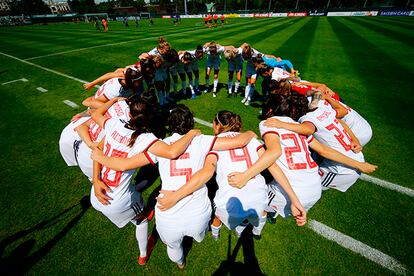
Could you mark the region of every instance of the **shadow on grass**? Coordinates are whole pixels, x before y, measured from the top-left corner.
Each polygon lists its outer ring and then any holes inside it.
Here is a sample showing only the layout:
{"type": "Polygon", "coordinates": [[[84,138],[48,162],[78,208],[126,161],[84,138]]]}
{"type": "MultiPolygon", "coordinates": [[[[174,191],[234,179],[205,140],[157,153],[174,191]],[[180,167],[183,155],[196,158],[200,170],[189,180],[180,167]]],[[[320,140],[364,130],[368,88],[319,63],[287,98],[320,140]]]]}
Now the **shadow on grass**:
{"type": "Polygon", "coordinates": [[[220,275],[264,275],[260,268],[259,264],[254,252],[254,244],[252,232],[252,226],[249,224],[243,232],[232,252],[231,251],[231,234],[229,234],[228,239],[228,245],[227,260],[223,261],[218,268],[213,274],[217,276],[220,275]],[[242,247],[244,259],[244,263],[238,262],[235,261],[238,253],[241,247],[242,247]]]}
{"type": "Polygon", "coordinates": [[[65,210],[51,218],[43,221],[29,229],[18,232],[6,238],[0,242],[0,254],[1,258],[0,263],[0,273],[3,275],[15,274],[20,275],[26,273],[50,251],[76,224],[90,207],[90,203],[89,196],[84,196],[79,203],[65,210]],[[48,241],[36,251],[30,254],[31,250],[36,246],[36,240],[32,238],[25,240],[26,237],[37,231],[42,231],[58,223],[62,220],[64,215],[72,210],[77,206],[81,206],[81,211],[67,223],[65,227],[56,234],[53,238],[48,241]],[[20,243],[8,256],[4,256],[4,252],[8,246],[9,246],[20,241],[20,243]]]}

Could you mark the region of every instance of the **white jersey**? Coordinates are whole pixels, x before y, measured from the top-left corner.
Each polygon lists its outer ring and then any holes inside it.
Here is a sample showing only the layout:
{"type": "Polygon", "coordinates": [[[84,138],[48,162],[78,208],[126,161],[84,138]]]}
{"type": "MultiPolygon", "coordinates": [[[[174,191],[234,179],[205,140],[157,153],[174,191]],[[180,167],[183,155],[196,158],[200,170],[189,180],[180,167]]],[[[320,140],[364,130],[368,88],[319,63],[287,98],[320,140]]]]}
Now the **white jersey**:
{"type": "MultiPolygon", "coordinates": [[[[228,203],[231,198],[237,198],[245,211],[246,210],[256,207],[257,203],[262,204],[266,195],[266,190],[267,190],[264,178],[260,174],[249,180],[245,186],[241,189],[235,188],[228,184],[227,175],[233,172],[244,172],[254,163],[259,159],[257,151],[263,146],[257,139],[252,139],[245,147],[235,149],[222,151],[212,151],[211,154],[215,154],[218,158],[216,172],[216,179],[219,188],[214,199],[214,202],[217,208],[222,208],[229,209],[228,203]]],[[[222,133],[217,137],[233,137],[239,134],[235,132],[228,132],[222,133]]]]}
{"type": "MultiPolygon", "coordinates": [[[[203,167],[205,158],[209,151],[213,148],[216,136],[201,135],[193,138],[192,142],[181,156],[175,159],[168,159],[156,156],[152,159],[153,163],[159,162],[159,170],[162,183],[162,190],[168,190],[172,191],[177,190],[187,183],[193,175],[203,167]]],[[[155,207],[155,213],[157,221],[162,219],[163,223],[169,222],[173,224],[180,222],[187,223],[198,219],[196,218],[211,209],[211,204],[208,195],[207,187],[204,185],[190,195],[182,199],[173,207],[165,211],[161,211],[155,207]]],[[[183,136],[175,133],[170,137],[163,140],[166,144],[172,144],[183,136]]]]}
{"type": "MultiPolygon", "coordinates": [[[[85,175],[91,180],[93,175],[93,162],[90,157],[91,153],[91,149],[84,143],[81,143],[79,147],[78,156],[77,160],[80,168],[85,175]]],[[[107,111],[104,115],[108,118],[116,118],[126,122],[129,120],[129,107],[126,101],[118,101],[113,104],[107,111]]],[[[89,127],[89,134],[92,141],[98,143],[102,140],[105,135],[101,127],[97,123],[93,121],[89,127]]]]}
{"type": "MultiPolygon", "coordinates": [[[[248,65],[249,63],[253,65],[252,58],[257,57],[259,55],[263,55],[262,53],[253,48],[251,48],[252,50],[252,57],[247,60],[248,65]]],[[[237,53],[238,55],[242,55],[243,49],[244,48],[240,47],[238,48],[237,49],[237,53]]]]}
{"type": "Polygon", "coordinates": [[[104,83],[96,92],[94,97],[97,98],[101,96],[104,96],[108,101],[116,97],[122,96],[127,98],[130,94],[130,92],[122,87],[121,83],[119,78],[112,78],[104,83]]]}
{"type": "Polygon", "coordinates": [[[77,158],[79,147],[82,141],[75,128],[92,119],[88,116],[86,117],[82,117],[70,122],[63,130],[60,137],[59,142],[59,146],[60,152],[64,160],[68,166],[77,166],[77,158]]]}
{"type": "MultiPolygon", "coordinates": [[[[105,120],[103,127],[105,135],[104,149],[103,150],[105,156],[127,158],[145,151],[154,143],[159,140],[153,133],[144,133],[138,136],[132,148],[128,146],[134,131],[125,127],[125,122],[115,118],[105,120]]],[[[110,187],[111,191],[107,193],[112,199],[110,205],[104,205],[98,202],[92,190],[91,199],[93,198],[95,206],[99,206],[99,210],[102,212],[111,213],[121,213],[131,208],[131,195],[137,193],[134,186],[130,185],[131,179],[136,169],[125,171],[117,171],[110,169],[106,166],[102,166],[100,175],[103,182],[110,187]]],[[[128,223],[132,218],[124,220],[124,225],[128,223]]],[[[117,225],[122,227],[122,222],[117,225]]]]}
{"type": "Polygon", "coordinates": [[[274,68],[273,69],[273,73],[272,71],[271,79],[274,80],[279,81],[290,77],[290,73],[280,68],[276,67],[274,68]]]}
{"type": "MultiPolygon", "coordinates": [[[[312,202],[319,199],[321,195],[321,179],[318,170],[318,166],[311,157],[309,150],[309,143],[314,139],[313,135],[306,137],[285,129],[266,127],[263,120],[259,125],[261,136],[263,137],[267,134],[272,133],[277,134],[280,139],[280,144],[282,152],[276,163],[281,169],[289,181],[292,187],[302,204],[306,204],[308,202],[312,202]]],[[[294,120],[288,117],[282,117],[277,116],[272,117],[284,122],[298,124],[294,120]]]]}
{"type": "Polygon", "coordinates": [[[363,147],[364,146],[370,141],[370,140],[372,136],[372,129],[370,125],[359,113],[352,109],[348,106],[340,102],[338,102],[342,105],[348,110],[348,112],[342,119],[349,127],[358,139],[363,147]]]}
{"type": "MultiPolygon", "coordinates": [[[[316,129],[314,135],[317,140],[323,144],[330,147],[355,160],[363,162],[364,158],[362,153],[354,153],[351,149],[351,139],[349,135],[342,126],[340,122],[336,118],[336,111],[329,106],[325,105],[325,100],[320,100],[318,106],[318,107],[315,111],[307,113],[298,120],[302,123],[307,121],[312,123],[316,129]]],[[[328,167],[333,173],[340,174],[356,174],[355,170],[338,163],[325,159],[321,165],[321,167],[328,167]]]]}

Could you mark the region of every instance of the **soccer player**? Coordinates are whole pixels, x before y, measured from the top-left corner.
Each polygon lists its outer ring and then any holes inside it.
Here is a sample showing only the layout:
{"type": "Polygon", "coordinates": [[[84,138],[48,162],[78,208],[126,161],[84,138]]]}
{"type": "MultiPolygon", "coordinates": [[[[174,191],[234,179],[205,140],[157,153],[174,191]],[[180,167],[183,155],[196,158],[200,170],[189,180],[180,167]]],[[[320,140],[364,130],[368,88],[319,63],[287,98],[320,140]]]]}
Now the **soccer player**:
{"type": "Polygon", "coordinates": [[[225,21],[225,16],[223,13],[221,16],[221,27],[224,27],[225,21]]]}
{"type": "Polygon", "coordinates": [[[102,19],[102,24],[104,28],[105,32],[107,32],[109,30],[108,25],[108,24],[105,18],[102,19]]]}
{"type": "MultiPolygon", "coordinates": [[[[361,151],[362,147],[358,140],[346,124],[341,120],[336,118],[336,112],[329,104],[325,104],[325,100],[320,100],[317,108],[312,110],[308,110],[308,103],[305,101],[298,101],[292,104],[291,109],[304,110],[306,114],[299,118],[299,124],[288,122],[284,122],[274,118],[268,119],[264,126],[271,127],[282,128],[307,136],[313,135],[320,143],[332,148],[346,156],[358,162],[364,162],[364,157],[361,151]]],[[[319,173],[322,178],[322,189],[333,188],[343,192],[353,185],[360,176],[360,172],[356,169],[346,166],[335,161],[324,159],[320,166],[319,173]]]]}
{"type": "Polygon", "coordinates": [[[258,51],[250,46],[249,44],[245,43],[244,43],[236,50],[238,50],[238,54],[242,55],[242,58],[247,62],[246,69],[246,82],[245,95],[242,101],[241,102],[245,104],[247,106],[249,106],[253,96],[255,83],[256,83],[257,73],[253,63],[253,58],[257,57],[258,55],[262,55],[263,57],[263,54],[258,51]]]}
{"type": "Polygon", "coordinates": [[[214,23],[214,27],[216,28],[217,27],[218,15],[219,14],[215,14],[213,15],[214,23]]]}
{"type": "MultiPolygon", "coordinates": [[[[161,239],[167,246],[167,252],[170,259],[177,264],[179,268],[183,268],[185,264],[182,245],[183,236],[188,236],[193,237],[196,241],[201,242],[204,236],[207,231],[211,213],[211,205],[207,193],[207,189],[204,185],[196,190],[192,195],[182,199],[177,205],[167,211],[155,209],[156,226],[161,239]]],[[[175,190],[186,185],[190,178],[194,174],[202,168],[205,158],[209,151],[213,149],[218,150],[224,150],[241,147],[247,144],[250,140],[256,136],[253,132],[249,131],[232,138],[218,138],[214,136],[202,135],[195,137],[185,151],[179,158],[172,160],[149,154],[147,156],[153,163],[158,161],[160,174],[162,182],[162,189],[168,191],[175,190]]],[[[174,143],[194,127],[194,119],[190,110],[185,105],[179,105],[171,111],[169,122],[169,127],[173,135],[163,140],[168,144],[174,143]]],[[[105,165],[117,170],[135,168],[139,161],[133,157],[128,159],[112,158],[107,158],[100,156],[99,159],[105,165]]]]}
{"type": "MultiPolygon", "coordinates": [[[[204,53],[203,46],[199,45],[198,45],[195,50],[187,51],[185,51],[190,53],[192,57],[192,59],[189,65],[187,65],[187,69],[186,71],[189,78],[190,85],[192,82],[192,76],[191,71],[194,75],[194,84],[193,86],[196,93],[199,92],[199,70],[198,61],[202,59],[204,57],[204,53]]],[[[195,94],[191,97],[194,99],[195,98],[195,94]]]]}
{"type": "MultiPolygon", "coordinates": [[[[267,146],[269,143],[280,145],[281,149],[281,156],[277,159],[276,163],[287,178],[293,190],[297,196],[302,206],[308,211],[319,199],[321,195],[321,180],[318,170],[318,166],[314,161],[310,155],[309,148],[315,151],[323,157],[336,161],[364,172],[372,172],[377,167],[367,163],[356,161],[320,143],[311,135],[307,137],[285,129],[269,127],[265,126],[265,120],[259,124],[261,134],[267,146]]],[[[271,94],[263,109],[264,118],[272,118],[288,123],[297,124],[296,120],[303,115],[306,109],[294,108],[290,106],[300,106],[301,101],[303,106],[307,106],[307,99],[299,95],[286,96],[277,94],[271,94]]],[[[285,188],[280,185],[277,180],[273,180],[268,186],[268,204],[265,210],[276,215],[284,217],[292,215],[288,207],[291,203],[285,188]]],[[[243,173],[234,173],[229,175],[229,183],[235,187],[242,185],[256,172],[250,172],[253,166],[243,173]]],[[[273,174],[271,166],[269,170],[273,174]]]]}
{"type": "Polygon", "coordinates": [[[204,46],[204,51],[207,55],[206,69],[205,80],[206,78],[206,83],[204,93],[207,93],[209,90],[209,79],[212,67],[213,69],[214,67],[214,76],[213,91],[213,95],[214,99],[217,95],[218,77],[218,76],[220,69],[221,59],[221,55],[227,47],[228,46],[222,46],[212,41],[213,42],[206,43],[204,46]]]}
{"type": "Polygon", "coordinates": [[[144,58],[148,58],[154,55],[161,57],[162,62],[161,66],[156,70],[155,75],[155,88],[156,88],[159,100],[159,104],[162,106],[167,103],[165,87],[167,78],[168,78],[167,73],[167,68],[168,64],[164,61],[170,49],[170,44],[162,37],[160,37],[158,42],[159,42],[158,46],[147,53],[140,55],[140,59],[144,58]]]}
{"type": "Polygon", "coordinates": [[[224,52],[224,56],[228,63],[228,91],[229,95],[232,95],[232,91],[233,81],[234,72],[236,71],[236,80],[235,84],[234,95],[236,95],[238,91],[240,84],[242,72],[243,64],[243,62],[241,54],[238,54],[236,48],[232,46],[228,46],[228,47],[224,52]]]}
{"type": "MultiPolygon", "coordinates": [[[[112,118],[108,119],[105,115],[106,111],[116,99],[106,103],[92,114],[92,117],[103,130],[105,134],[105,138],[103,141],[103,148],[105,156],[117,156],[126,157],[147,151],[157,155],[169,158],[175,158],[182,154],[195,136],[200,132],[196,130],[191,130],[184,137],[173,144],[168,145],[163,142],[158,140],[153,134],[149,132],[149,127],[151,123],[151,115],[153,111],[145,101],[137,97],[135,102],[130,107],[130,118],[128,122],[122,121],[116,118],[112,118]]],[[[101,167],[96,161],[94,165],[93,186],[91,192],[91,203],[94,208],[102,213],[116,225],[120,228],[124,227],[129,221],[136,225],[136,236],[138,243],[140,254],[138,260],[138,264],[142,265],[146,263],[147,257],[147,244],[148,224],[143,212],[144,208],[144,203],[141,195],[130,183],[135,170],[120,171],[116,171],[104,166],[101,167]]],[[[146,154],[141,154],[144,158],[146,154]]]]}

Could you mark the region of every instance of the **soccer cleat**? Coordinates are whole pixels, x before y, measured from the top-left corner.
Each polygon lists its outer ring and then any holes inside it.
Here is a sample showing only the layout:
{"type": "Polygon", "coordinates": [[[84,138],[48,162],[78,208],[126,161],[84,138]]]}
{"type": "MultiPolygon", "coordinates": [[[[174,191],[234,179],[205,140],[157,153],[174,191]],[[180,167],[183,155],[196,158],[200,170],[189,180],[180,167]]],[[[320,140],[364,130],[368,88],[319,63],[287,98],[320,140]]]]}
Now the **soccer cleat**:
{"type": "Polygon", "coordinates": [[[260,240],[261,239],[261,235],[259,235],[253,234],[253,238],[257,240],[260,240]]]}
{"type": "Polygon", "coordinates": [[[273,216],[269,213],[268,212],[267,219],[268,223],[273,224],[277,223],[276,222],[276,219],[278,215],[277,213],[273,216]]]}
{"type": "Polygon", "coordinates": [[[250,100],[246,100],[244,104],[245,106],[249,106],[250,104],[250,100]]]}
{"type": "Polygon", "coordinates": [[[217,96],[217,95],[214,91],[213,93],[213,98],[216,98],[217,96]]]}
{"type": "Polygon", "coordinates": [[[206,89],[205,88],[204,93],[208,93],[208,89],[206,89]]]}
{"type": "Polygon", "coordinates": [[[247,100],[247,98],[243,98],[241,101],[241,103],[245,103],[247,100]]]}
{"type": "Polygon", "coordinates": [[[196,99],[196,95],[194,94],[193,93],[191,99],[194,99],[192,100],[196,99]]]}
{"type": "Polygon", "coordinates": [[[232,90],[230,88],[228,91],[229,95],[232,95],[232,90]]]}
{"type": "Polygon", "coordinates": [[[143,257],[139,257],[138,260],[138,265],[145,265],[147,261],[147,256],[143,257]]]}
{"type": "Polygon", "coordinates": [[[185,268],[186,264],[185,260],[182,264],[178,264],[177,262],[177,267],[181,270],[183,270],[185,268]]]}

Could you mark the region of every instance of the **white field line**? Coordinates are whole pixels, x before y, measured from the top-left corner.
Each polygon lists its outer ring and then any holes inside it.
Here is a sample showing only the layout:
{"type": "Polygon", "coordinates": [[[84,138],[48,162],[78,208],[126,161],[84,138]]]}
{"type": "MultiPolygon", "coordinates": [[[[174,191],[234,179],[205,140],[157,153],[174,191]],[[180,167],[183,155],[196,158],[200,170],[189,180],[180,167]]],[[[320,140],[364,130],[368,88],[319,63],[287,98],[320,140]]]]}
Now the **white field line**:
{"type": "MultiPolygon", "coordinates": [[[[113,46],[131,43],[134,42],[148,40],[157,39],[160,35],[156,36],[155,36],[137,39],[126,41],[99,45],[87,47],[70,50],[54,53],[49,54],[40,56],[32,57],[24,59],[25,61],[36,59],[53,56],[60,55],[68,53],[77,52],[92,49],[104,47],[113,46]]],[[[174,36],[176,35],[180,35],[184,33],[193,33],[191,32],[203,31],[200,29],[195,29],[197,30],[193,30],[181,32],[169,35],[166,35],[166,37],[174,36]]],[[[231,26],[239,25],[243,25],[251,23],[252,22],[243,22],[239,23],[236,23],[231,26]]],[[[264,19],[259,21],[259,22],[264,20],[266,19],[264,19]]]]}
{"type": "Polygon", "coordinates": [[[41,87],[37,87],[37,90],[43,93],[49,91],[46,89],[41,87]]]}
{"type": "MultiPolygon", "coordinates": [[[[385,188],[397,191],[410,196],[413,197],[414,195],[414,190],[404,187],[400,186],[396,184],[379,179],[371,176],[367,176],[363,175],[360,179],[367,181],[385,188]],[[383,183],[387,183],[392,185],[386,185],[383,183]],[[381,183],[382,185],[379,184],[381,183]]],[[[87,81],[62,73],[27,61],[21,59],[4,53],[0,52],[0,54],[27,64],[58,75],[83,83],[88,83],[87,81]]],[[[201,124],[212,128],[212,124],[203,120],[196,118],[195,119],[196,121],[201,124]]]]}
{"type": "Polygon", "coordinates": [[[79,106],[75,103],[69,100],[65,100],[62,102],[69,106],[73,108],[78,108],[79,106]]]}
{"type": "Polygon", "coordinates": [[[22,79],[18,79],[2,83],[2,85],[6,85],[11,83],[18,82],[18,81],[27,82],[28,80],[24,78],[20,78],[22,79]]]}
{"type": "Polygon", "coordinates": [[[366,181],[373,183],[384,188],[385,188],[396,191],[409,196],[414,197],[414,190],[404,187],[400,186],[390,182],[373,177],[362,173],[360,179],[366,181]]]}
{"type": "Polygon", "coordinates": [[[390,256],[385,254],[378,250],[360,242],[354,239],[353,238],[333,229],[317,221],[309,220],[307,226],[320,235],[324,237],[329,240],[333,241],[342,246],[354,252],[359,254],[368,259],[398,274],[403,275],[407,274],[409,272],[406,267],[390,256]]]}
{"type": "MultiPolygon", "coordinates": [[[[308,223],[309,228],[326,238],[336,242],[340,245],[362,255],[363,256],[375,262],[380,265],[385,267],[399,274],[405,274],[409,271],[401,264],[397,261],[391,257],[352,238],[341,233],[319,222],[312,220],[311,219],[308,223]]],[[[86,83],[86,81],[72,77],[68,75],[31,63],[9,55],[0,52],[0,54],[4,55],[22,62],[59,75],[84,83],[86,83]]],[[[201,119],[195,118],[195,121],[205,126],[212,127],[212,124],[201,119]]],[[[64,103],[77,109],[78,105],[68,100],[65,100],[64,103]]],[[[373,179],[380,180],[375,178],[373,179]]],[[[399,186],[394,184],[392,185],[399,186]]]]}

